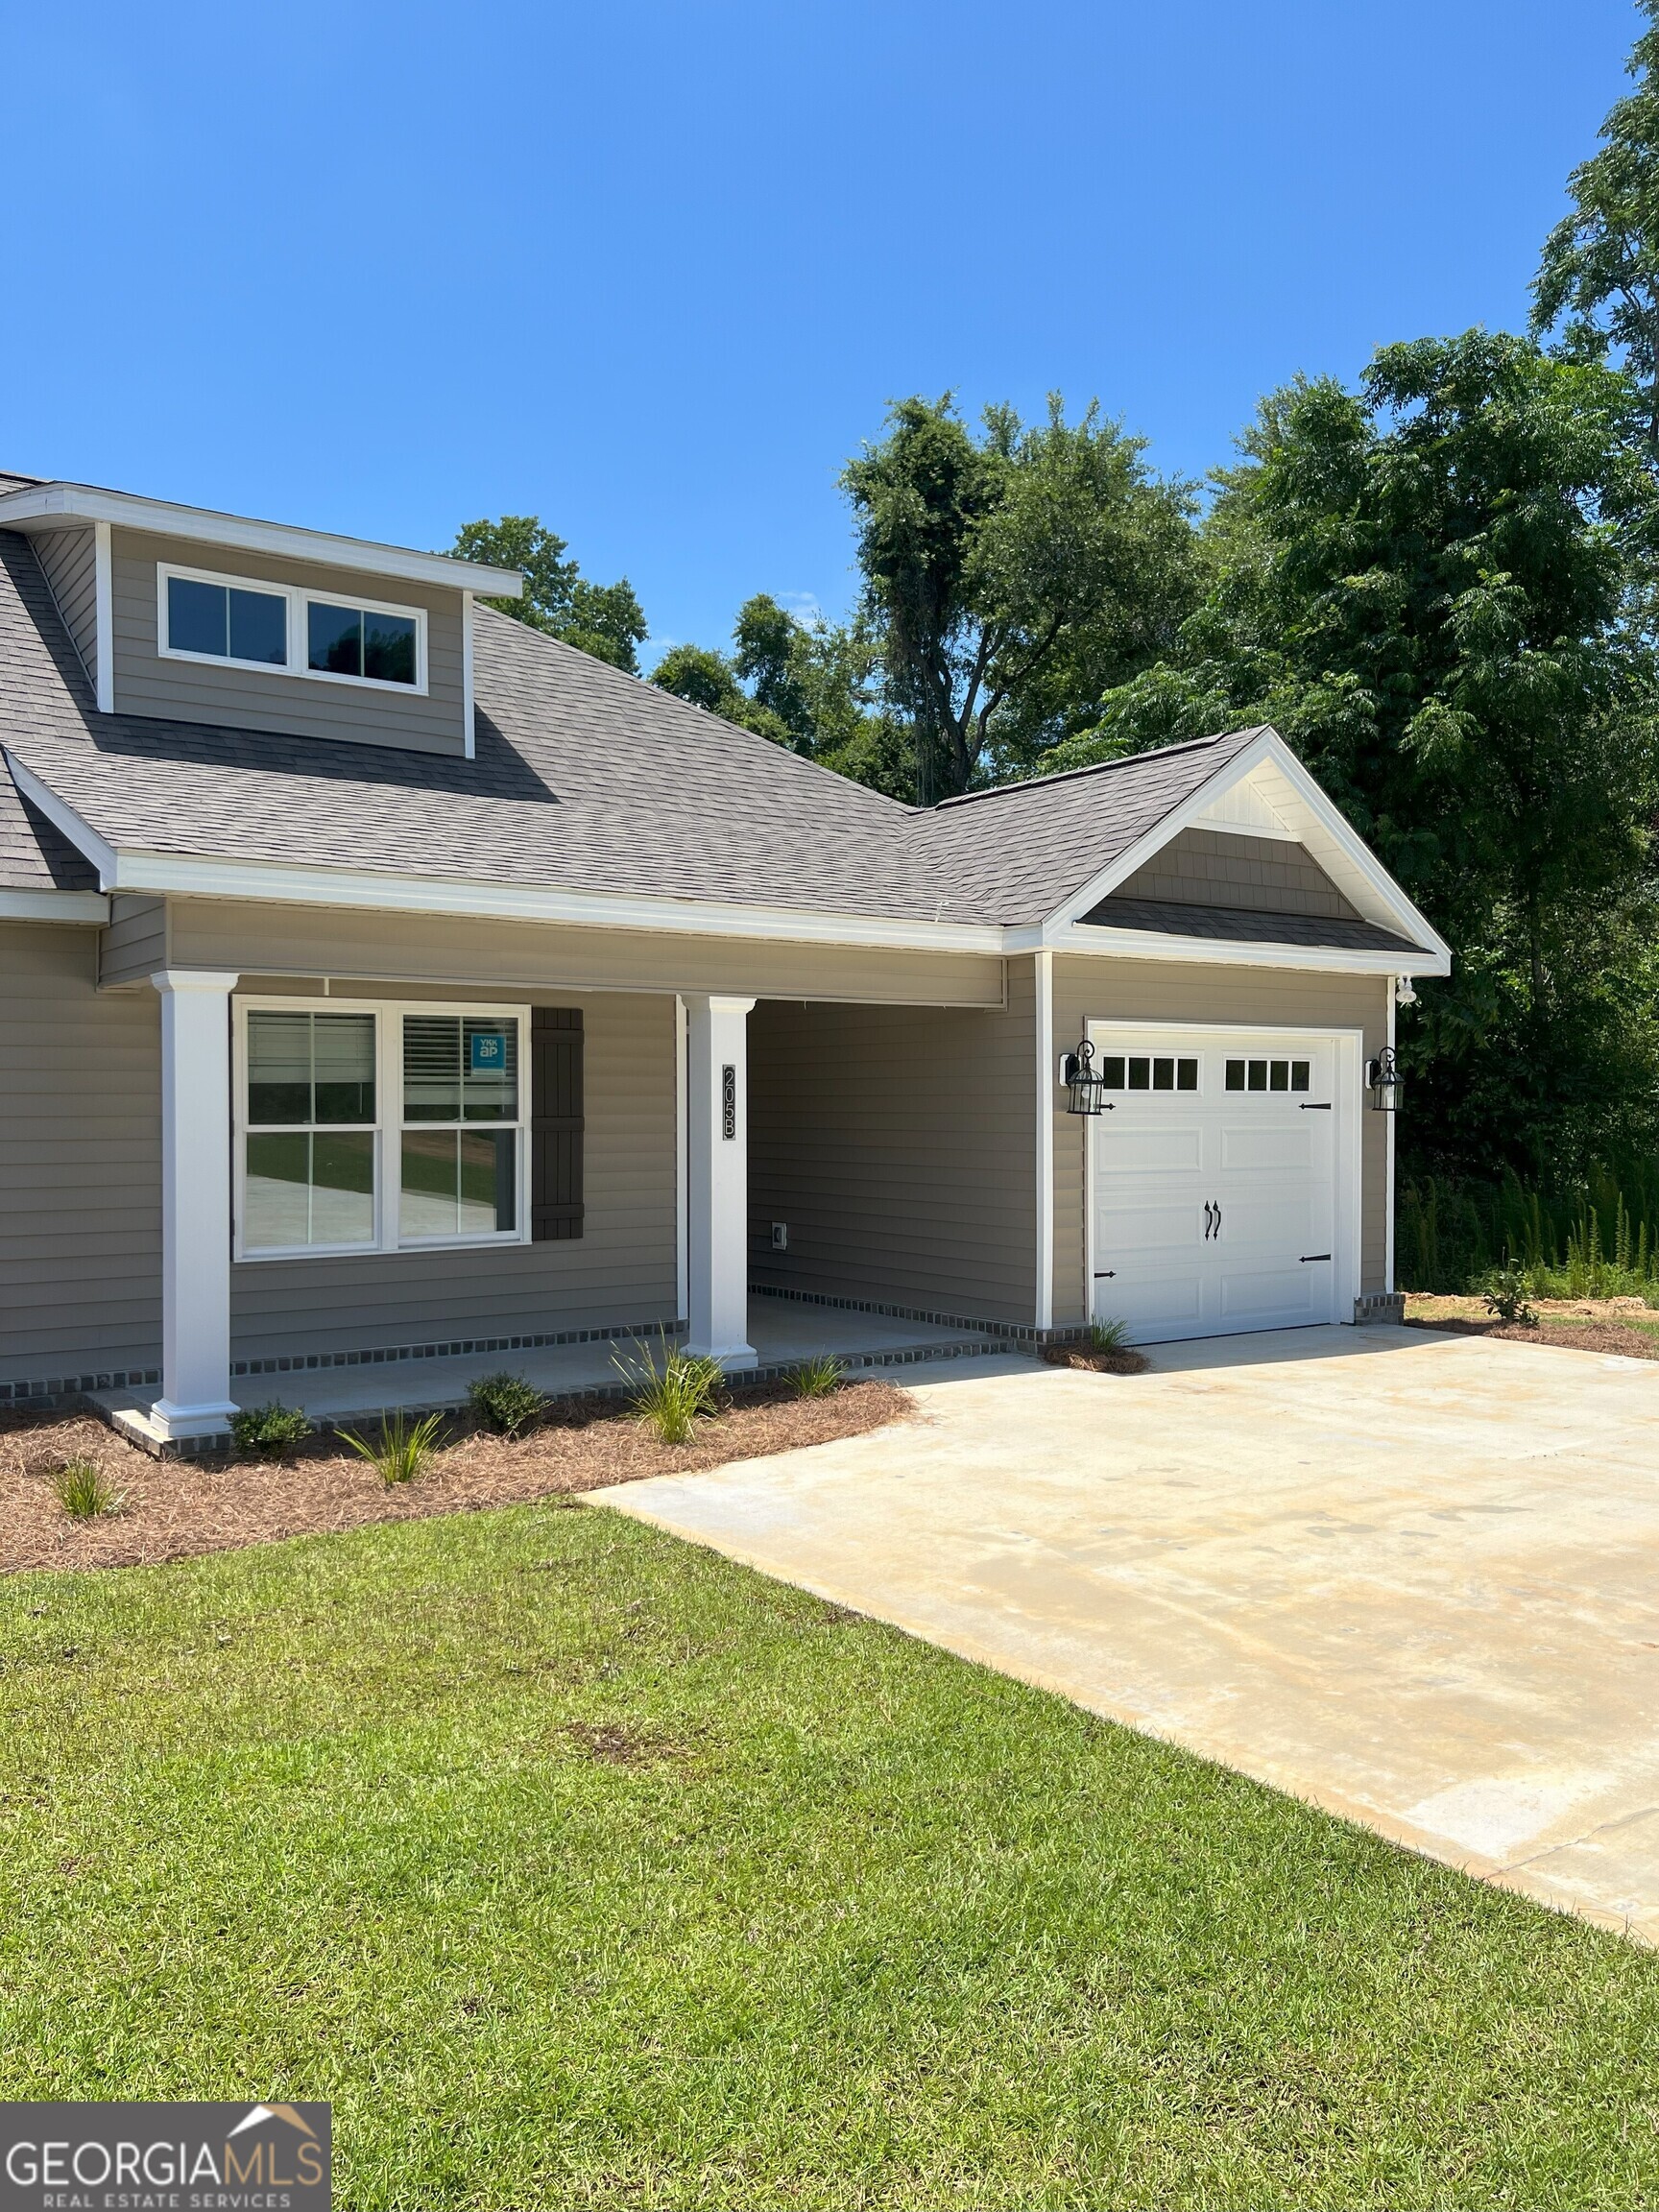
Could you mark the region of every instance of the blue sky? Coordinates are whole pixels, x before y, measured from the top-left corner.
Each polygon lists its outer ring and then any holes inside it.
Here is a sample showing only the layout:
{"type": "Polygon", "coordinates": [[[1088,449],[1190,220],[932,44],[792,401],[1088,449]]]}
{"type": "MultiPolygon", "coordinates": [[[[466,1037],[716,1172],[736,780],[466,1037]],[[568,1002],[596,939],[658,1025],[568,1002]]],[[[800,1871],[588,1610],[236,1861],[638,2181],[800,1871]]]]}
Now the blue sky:
{"type": "Polygon", "coordinates": [[[835,474],[899,394],[957,389],[965,405],[1094,397],[1148,439],[1158,468],[1195,475],[1223,459],[1260,393],[1300,370],[1354,376],[1379,343],[1483,323],[1515,326],[1569,167],[1591,152],[1638,23],[1628,0],[842,0],[829,8],[707,4],[496,5],[54,5],[0,0],[0,81],[7,84],[7,211],[1,233],[0,464],[411,544],[441,546],[472,516],[539,512],[597,578],[632,577],[659,640],[724,641],[737,602],[757,589],[838,613],[853,592],[850,536],[835,474]]]}

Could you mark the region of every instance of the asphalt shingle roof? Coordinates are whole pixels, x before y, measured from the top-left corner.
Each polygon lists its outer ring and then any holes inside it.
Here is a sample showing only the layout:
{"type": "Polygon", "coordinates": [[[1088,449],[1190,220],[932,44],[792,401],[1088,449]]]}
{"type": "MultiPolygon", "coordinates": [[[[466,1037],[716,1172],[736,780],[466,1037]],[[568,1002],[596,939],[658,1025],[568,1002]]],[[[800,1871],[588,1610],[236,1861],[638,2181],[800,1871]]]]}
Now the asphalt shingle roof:
{"type": "MultiPolygon", "coordinates": [[[[1199,786],[1256,734],[1248,730],[917,810],[855,784],[482,606],[475,616],[476,759],[97,711],[91,687],[26,537],[0,531],[0,743],[114,849],[418,875],[447,879],[743,903],[898,920],[1012,924],[1040,920],[1199,786]]],[[[12,792],[0,791],[0,884],[38,883],[69,864],[12,792]]]]}

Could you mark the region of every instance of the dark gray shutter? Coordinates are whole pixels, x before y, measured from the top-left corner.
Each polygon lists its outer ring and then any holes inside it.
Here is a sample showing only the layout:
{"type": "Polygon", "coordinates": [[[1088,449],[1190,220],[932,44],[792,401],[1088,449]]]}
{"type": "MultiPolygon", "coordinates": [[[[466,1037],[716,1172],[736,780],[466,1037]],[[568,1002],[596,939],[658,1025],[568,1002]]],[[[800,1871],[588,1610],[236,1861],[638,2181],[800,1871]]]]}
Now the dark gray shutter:
{"type": "Polygon", "coordinates": [[[578,1238],[583,1235],[583,1149],[584,1145],[583,1016],[581,1010],[534,1008],[531,1022],[531,1214],[533,1241],[578,1238]]]}

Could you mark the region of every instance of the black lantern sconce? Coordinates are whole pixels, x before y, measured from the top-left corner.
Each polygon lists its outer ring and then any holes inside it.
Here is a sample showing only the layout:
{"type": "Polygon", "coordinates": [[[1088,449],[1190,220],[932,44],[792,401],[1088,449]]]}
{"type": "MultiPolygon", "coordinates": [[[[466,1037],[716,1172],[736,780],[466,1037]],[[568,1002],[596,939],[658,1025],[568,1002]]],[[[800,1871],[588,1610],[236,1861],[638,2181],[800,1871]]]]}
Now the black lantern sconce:
{"type": "Polygon", "coordinates": [[[1386,1046],[1378,1057],[1367,1062],[1366,1082],[1372,1093],[1372,1110],[1388,1113],[1398,1111],[1404,1082],[1398,1070],[1394,1048],[1386,1046]]]}
{"type": "Polygon", "coordinates": [[[1094,1047],[1086,1038],[1070,1050],[1062,1055],[1060,1070],[1061,1081],[1068,1091],[1068,1113],[1092,1118],[1114,1108],[1104,1097],[1104,1079],[1094,1068],[1094,1047]]]}

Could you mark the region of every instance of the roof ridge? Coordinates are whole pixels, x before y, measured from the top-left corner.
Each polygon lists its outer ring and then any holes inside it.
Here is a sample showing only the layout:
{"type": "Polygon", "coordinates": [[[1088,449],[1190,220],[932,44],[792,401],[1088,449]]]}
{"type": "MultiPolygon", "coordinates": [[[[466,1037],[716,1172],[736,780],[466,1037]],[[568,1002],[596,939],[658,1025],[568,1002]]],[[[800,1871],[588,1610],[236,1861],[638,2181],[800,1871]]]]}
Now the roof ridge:
{"type": "Polygon", "coordinates": [[[1216,746],[1231,737],[1250,737],[1272,726],[1262,724],[1246,726],[1167,745],[1150,747],[1137,753],[1041,776],[1013,781],[953,796],[921,811],[936,813],[950,807],[1108,772],[1155,757],[1160,758],[1216,746]]]}

